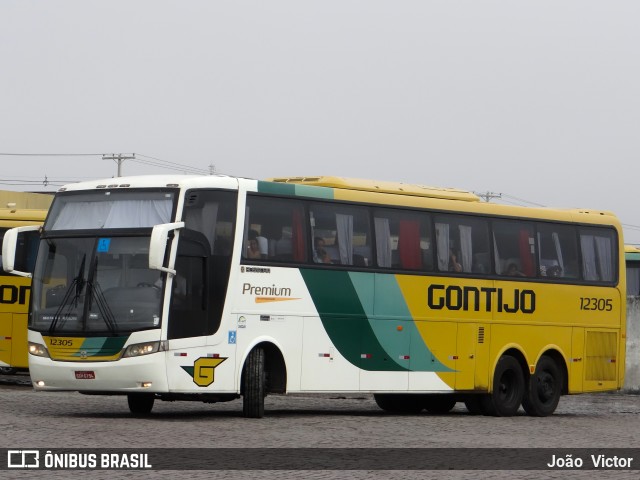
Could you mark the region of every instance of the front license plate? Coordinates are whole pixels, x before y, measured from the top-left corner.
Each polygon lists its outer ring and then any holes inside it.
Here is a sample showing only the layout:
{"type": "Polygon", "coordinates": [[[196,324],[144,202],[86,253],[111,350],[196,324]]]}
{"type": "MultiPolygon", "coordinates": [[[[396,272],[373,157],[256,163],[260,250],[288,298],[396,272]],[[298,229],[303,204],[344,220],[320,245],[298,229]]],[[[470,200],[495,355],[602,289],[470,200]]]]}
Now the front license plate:
{"type": "Polygon", "coordinates": [[[75,371],[75,378],[78,379],[95,379],[95,373],[92,371],[75,371]]]}

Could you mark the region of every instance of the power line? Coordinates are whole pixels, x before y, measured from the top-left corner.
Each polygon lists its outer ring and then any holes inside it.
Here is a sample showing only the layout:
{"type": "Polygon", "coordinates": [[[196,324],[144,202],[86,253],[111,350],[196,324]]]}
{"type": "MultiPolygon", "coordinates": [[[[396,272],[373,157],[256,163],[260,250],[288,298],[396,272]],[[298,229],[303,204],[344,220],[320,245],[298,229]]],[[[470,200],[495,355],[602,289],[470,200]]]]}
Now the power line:
{"type": "Polygon", "coordinates": [[[622,223],[621,225],[626,228],[637,230],[640,230],[640,226],[627,224],[622,223]]]}
{"type": "Polygon", "coordinates": [[[516,197],[511,195],[506,194],[502,193],[504,194],[500,194],[504,197],[510,198],[512,199],[523,203],[540,207],[546,207],[546,205],[541,204],[516,197]]]}
{"type": "Polygon", "coordinates": [[[200,175],[207,175],[211,172],[209,170],[165,160],[142,154],[132,154],[128,155],[120,154],[92,153],[14,153],[0,152],[0,156],[37,157],[75,157],[100,156],[104,159],[109,160],[114,160],[118,162],[118,176],[120,176],[122,169],[122,161],[127,160],[142,164],[170,170],[183,172],[200,175]],[[149,160],[145,160],[136,157],[142,157],[149,160]]]}
{"type": "MultiPolygon", "coordinates": [[[[130,161],[134,162],[166,169],[191,173],[193,174],[206,175],[208,174],[207,170],[199,168],[158,159],[153,159],[158,161],[144,160],[136,158],[130,161]]],[[[139,154],[137,156],[148,158],[154,158],[139,154]]]]}
{"type": "Polygon", "coordinates": [[[104,155],[101,153],[0,153],[0,156],[35,156],[39,157],[50,156],[97,156],[104,155]]]}
{"type": "Polygon", "coordinates": [[[171,165],[179,167],[182,169],[187,169],[196,171],[201,172],[204,174],[207,173],[207,170],[178,163],[170,161],[164,160],[154,157],[146,155],[140,154],[138,154],[138,156],[159,162],[169,165],[171,165]]]}

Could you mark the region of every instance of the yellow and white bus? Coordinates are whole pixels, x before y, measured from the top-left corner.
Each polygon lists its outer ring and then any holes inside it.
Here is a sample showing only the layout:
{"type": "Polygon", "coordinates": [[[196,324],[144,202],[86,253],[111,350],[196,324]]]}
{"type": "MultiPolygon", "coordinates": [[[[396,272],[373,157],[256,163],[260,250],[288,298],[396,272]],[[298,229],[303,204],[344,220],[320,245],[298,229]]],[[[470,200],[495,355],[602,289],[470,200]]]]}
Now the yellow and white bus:
{"type": "MultiPolygon", "coordinates": [[[[552,415],[561,395],[620,389],[624,376],[625,286],[622,236],[619,221],[608,212],[522,208],[480,202],[476,195],[458,190],[330,177],[280,178],[264,181],[219,176],[193,177],[144,176],[78,183],[59,189],[43,228],[34,275],[29,327],[30,371],[36,391],[70,390],[96,394],[126,394],[132,413],[149,414],[156,399],[222,401],[243,397],[243,414],[248,417],[263,417],[265,394],[301,392],[371,392],[382,409],[394,412],[447,412],[460,400],[473,413],[513,416],[521,405],[530,416],[552,415]]],[[[10,260],[20,229],[4,236],[4,269],[17,270],[10,260]]]]}
{"type": "MultiPolygon", "coordinates": [[[[29,279],[1,271],[0,276],[0,374],[11,374],[28,368],[27,341],[27,318],[31,286],[29,279]]],[[[12,228],[27,225],[40,224],[45,220],[47,209],[28,209],[11,207],[0,209],[0,239],[2,239],[6,231],[12,228]]],[[[39,238],[37,232],[28,235],[22,236],[16,250],[16,268],[29,271],[34,267],[39,238]]]]}

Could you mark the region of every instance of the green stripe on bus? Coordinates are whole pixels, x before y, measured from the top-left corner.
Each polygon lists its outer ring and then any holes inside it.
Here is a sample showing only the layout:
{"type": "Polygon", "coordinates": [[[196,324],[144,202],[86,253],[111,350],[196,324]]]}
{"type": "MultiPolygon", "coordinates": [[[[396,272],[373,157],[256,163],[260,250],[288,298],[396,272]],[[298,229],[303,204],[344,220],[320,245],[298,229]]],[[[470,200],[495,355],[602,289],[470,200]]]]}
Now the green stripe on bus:
{"type": "Polygon", "coordinates": [[[112,356],[120,352],[127,340],[129,336],[123,336],[121,337],[96,337],[84,339],[79,351],[73,354],[76,356],[80,356],[82,350],[89,356],[112,356]]]}
{"type": "Polygon", "coordinates": [[[285,183],[258,181],[258,192],[263,193],[291,196],[297,196],[326,199],[334,199],[334,192],[332,188],[322,187],[285,183]]]}
{"type": "Polygon", "coordinates": [[[337,349],[350,363],[364,370],[373,371],[400,371],[408,369],[393,361],[381,345],[372,329],[364,307],[348,272],[329,270],[301,269],[302,276],[310,293],[326,332],[337,349]]]}
{"type": "Polygon", "coordinates": [[[370,371],[417,371],[448,372],[453,371],[436,358],[424,341],[413,320],[401,290],[394,275],[324,270],[302,269],[301,273],[318,311],[324,327],[331,340],[342,355],[355,366],[370,371]]]}
{"type": "MultiPolygon", "coordinates": [[[[409,351],[410,357],[410,371],[417,371],[451,372],[452,370],[437,359],[423,340],[412,317],[395,275],[389,274],[376,274],[376,296],[378,300],[375,306],[376,317],[385,319],[378,322],[383,328],[374,329],[381,343],[386,348],[390,348],[393,340],[397,343],[399,338],[397,326],[401,326],[403,334],[408,338],[402,341],[410,341],[409,351]],[[394,328],[389,328],[386,324],[391,324],[394,328]]],[[[403,350],[407,348],[403,342],[401,346],[403,350]]],[[[398,355],[403,354],[399,350],[398,355]]]]}
{"type": "Polygon", "coordinates": [[[101,350],[98,353],[98,355],[105,356],[109,356],[114,355],[121,351],[129,336],[122,336],[120,337],[108,337],[106,338],[101,350]]]}

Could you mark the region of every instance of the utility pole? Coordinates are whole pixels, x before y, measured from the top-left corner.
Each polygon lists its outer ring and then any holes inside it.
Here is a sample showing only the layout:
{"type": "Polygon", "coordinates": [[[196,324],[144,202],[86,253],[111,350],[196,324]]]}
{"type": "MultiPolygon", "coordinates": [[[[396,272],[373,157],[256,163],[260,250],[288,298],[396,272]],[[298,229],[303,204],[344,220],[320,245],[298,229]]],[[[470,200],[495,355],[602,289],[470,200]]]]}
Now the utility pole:
{"type": "Polygon", "coordinates": [[[117,177],[121,177],[122,171],[122,163],[126,160],[131,159],[135,159],[135,153],[127,155],[128,154],[110,154],[112,155],[103,154],[102,160],[112,160],[116,161],[117,165],[117,177]]]}
{"type": "Polygon", "coordinates": [[[473,192],[481,198],[486,202],[490,202],[490,200],[496,198],[500,198],[502,197],[502,193],[497,193],[488,191],[484,193],[473,192]]]}
{"type": "Polygon", "coordinates": [[[215,166],[212,162],[209,166],[209,175],[214,175],[215,173],[215,166]]]}

